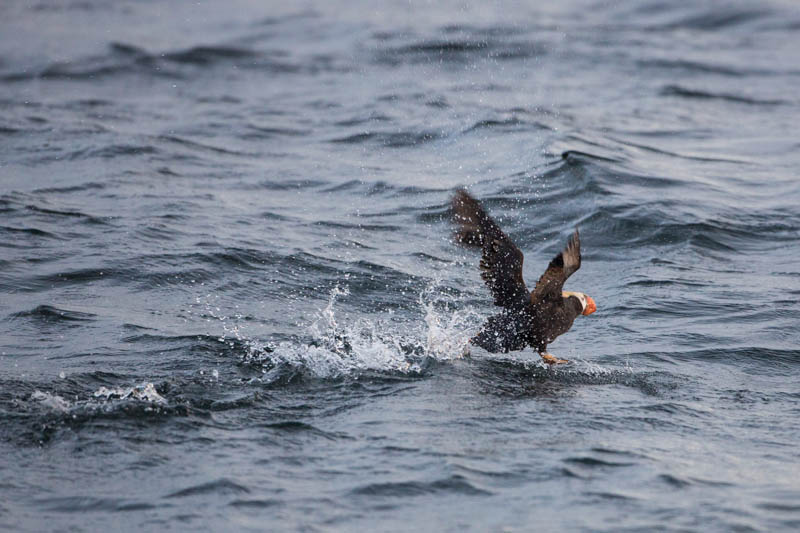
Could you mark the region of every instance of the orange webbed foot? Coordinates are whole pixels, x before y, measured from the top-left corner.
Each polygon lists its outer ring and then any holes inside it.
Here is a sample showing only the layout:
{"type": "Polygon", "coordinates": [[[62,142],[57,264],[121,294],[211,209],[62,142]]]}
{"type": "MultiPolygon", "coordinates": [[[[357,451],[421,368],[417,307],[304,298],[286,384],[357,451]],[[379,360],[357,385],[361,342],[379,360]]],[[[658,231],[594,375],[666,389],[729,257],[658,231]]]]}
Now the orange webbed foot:
{"type": "Polygon", "coordinates": [[[550,365],[563,364],[569,363],[569,360],[561,359],[556,357],[551,354],[545,352],[540,354],[544,362],[550,365]]]}

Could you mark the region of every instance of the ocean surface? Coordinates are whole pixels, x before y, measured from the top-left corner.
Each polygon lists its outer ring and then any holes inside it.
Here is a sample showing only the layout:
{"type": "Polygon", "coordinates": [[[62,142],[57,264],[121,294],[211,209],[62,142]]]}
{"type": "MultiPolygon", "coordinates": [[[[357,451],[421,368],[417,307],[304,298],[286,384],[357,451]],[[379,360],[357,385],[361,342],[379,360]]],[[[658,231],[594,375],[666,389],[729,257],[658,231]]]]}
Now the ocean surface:
{"type": "Polygon", "coordinates": [[[798,531],[800,524],[800,5],[781,1],[350,2],[4,0],[0,5],[0,531],[37,531],[798,531]],[[463,354],[466,341],[495,309],[479,275],[478,254],[452,244],[449,200],[460,185],[480,199],[526,254],[525,277],[531,287],[575,227],[581,228],[584,263],[565,288],[592,295],[599,309],[549,346],[571,364],[548,369],[534,352],[463,354]]]}

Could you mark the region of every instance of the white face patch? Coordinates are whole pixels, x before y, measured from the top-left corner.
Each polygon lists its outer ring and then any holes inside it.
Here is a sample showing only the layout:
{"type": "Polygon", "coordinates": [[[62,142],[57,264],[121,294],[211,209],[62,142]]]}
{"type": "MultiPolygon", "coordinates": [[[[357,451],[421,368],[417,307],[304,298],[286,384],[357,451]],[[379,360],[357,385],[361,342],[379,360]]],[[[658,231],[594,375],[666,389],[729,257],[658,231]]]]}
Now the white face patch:
{"type": "Polygon", "coordinates": [[[586,295],[582,293],[576,292],[562,291],[562,297],[566,298],[570,296],[574,296],[579,299],[582,305],[582,312],[585,311],[588,304],[586,297],[586,295]]]}

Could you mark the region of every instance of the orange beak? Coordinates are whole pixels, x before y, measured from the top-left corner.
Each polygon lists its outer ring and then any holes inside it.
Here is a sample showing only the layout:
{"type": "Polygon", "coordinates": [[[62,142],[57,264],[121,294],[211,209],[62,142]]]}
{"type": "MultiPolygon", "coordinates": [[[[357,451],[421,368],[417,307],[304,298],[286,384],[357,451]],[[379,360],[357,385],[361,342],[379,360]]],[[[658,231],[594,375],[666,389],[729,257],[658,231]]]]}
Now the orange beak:
{"type": "Polygon", "coordinates": [[[586,298],[587,302],[587,305],[585,309],[582,314],[585,315],[589,315],[593,313],[597,310],[597,307],[594,300],[590,297],[587,294],[586,298]]]}

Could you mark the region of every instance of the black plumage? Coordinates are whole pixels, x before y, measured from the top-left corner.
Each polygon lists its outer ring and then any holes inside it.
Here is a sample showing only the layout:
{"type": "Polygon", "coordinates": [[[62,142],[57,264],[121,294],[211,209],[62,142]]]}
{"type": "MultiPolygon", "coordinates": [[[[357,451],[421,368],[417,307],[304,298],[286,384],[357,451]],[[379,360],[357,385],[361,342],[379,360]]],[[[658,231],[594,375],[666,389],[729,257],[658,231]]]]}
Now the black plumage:
{"type": "Polygon", "coordinates": [[[581,266],[580,238],[577,228],[571,236],[564,250],[552,260],[532,291],[528,290],[522,276],[523,254],[519,249],[486,212],[478,201],[463,190],[458,190],[453,198],[452,207],[456,225],[455,240],[463,245],[482,248],[482,256],[480,262],[481,276],[490,290],[495,304],[504,309],[486,321],[481,330],[470,342],[491,352],[505,352],[521,350],[530,345],[549,363],[566,362],[547,353],[547,345],[570,328],[578,315],[592,313],[596,309],[593,299],[581,293],[562,293],[564,282],[581,266]]]}

